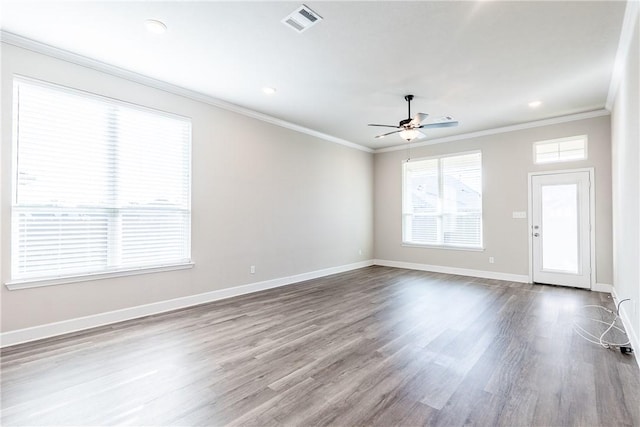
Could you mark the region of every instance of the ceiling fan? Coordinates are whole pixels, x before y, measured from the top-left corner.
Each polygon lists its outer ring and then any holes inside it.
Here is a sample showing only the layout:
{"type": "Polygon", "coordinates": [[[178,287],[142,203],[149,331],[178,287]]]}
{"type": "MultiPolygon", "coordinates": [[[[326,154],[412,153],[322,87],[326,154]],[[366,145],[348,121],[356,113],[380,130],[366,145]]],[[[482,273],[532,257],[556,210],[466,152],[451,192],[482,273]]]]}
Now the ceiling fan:
{"type": "Polygon", "coordinates": [[[459,125],[457,120],[456,122],[451,116],[446,116],[432,123],[423,123],[429,115],[425,113],[418,113],[411,119],[411,108],[410,104],[414,97],[414,95],[407,95],[403,98],[408,102],[408,118],[401,120],[397,126],[393,125],[373,124],[368,124],[368,126],[387,127],[399,129],[376,136],[375,138],[380,138],[397,133],[405,140],[409,142],[417,138],[423,138],[425,135],[417,129],[452,127],[459,125]]]}

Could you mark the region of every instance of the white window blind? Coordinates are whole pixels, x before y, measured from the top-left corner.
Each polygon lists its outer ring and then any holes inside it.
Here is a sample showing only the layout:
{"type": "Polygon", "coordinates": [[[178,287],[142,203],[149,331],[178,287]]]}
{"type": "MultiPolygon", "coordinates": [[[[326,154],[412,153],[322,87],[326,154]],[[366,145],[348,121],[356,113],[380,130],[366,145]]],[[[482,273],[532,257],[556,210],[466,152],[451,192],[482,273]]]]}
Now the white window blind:
{"type": "Polygon", "coordinates": [[[12,210],[12,279],[53,278],[120,271],[190,262],[190,227],[191,123],[188,119],[29,79],[14,78],[14,196],[12,210]]]}
{"type": "Polygon", "coordinates": [[[571,137],[542,141],[534,143],[534,153],[535,163],[547,163],[573,161],[587,159],[587,135],[580,135],[571,137]]]}
{"type": "Polygon", "coordinates": [[[481,152],[463,154],[411,161],[403,163],[403,243],[410,244],[444,246],[464,248],[482,248],[482,189],[481,152]]]}

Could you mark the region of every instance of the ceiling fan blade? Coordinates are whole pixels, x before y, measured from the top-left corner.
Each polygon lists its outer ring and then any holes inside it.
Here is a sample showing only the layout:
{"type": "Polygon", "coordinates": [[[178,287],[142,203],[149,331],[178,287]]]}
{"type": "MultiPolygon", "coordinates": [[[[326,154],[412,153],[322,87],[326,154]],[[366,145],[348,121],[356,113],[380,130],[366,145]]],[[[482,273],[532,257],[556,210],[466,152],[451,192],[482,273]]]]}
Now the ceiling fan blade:
{"type": "Polygon", "coordinates": [[[409,124],[414,126],[415,127],[419,126],[429,115],[430,114],[424,113],[417,113],[412,120],[411,120],[409,124]]]}
{"type": "Polygon", "coordinates": [[[398,130],[394,131],[379,135],[375,136],[375,138],[382,138],[388,135],[389,135],[401,132],[403,129],[402,130],[398,130]]]}
{"type": "Polygon", "coordinates": [[[368,124],[368,126],[386,127],[395,128],[399,128],[399,126],[395,125],[391,125],[375,124],[368,124]]]}
{"type": "Polygon", "coordinates": [[[437,128],[454,127],[458,125],[460,123],[457,121],[449,121],[445,122],[438,122],[425,124],[417,127],[418,128],[437,128]]]}

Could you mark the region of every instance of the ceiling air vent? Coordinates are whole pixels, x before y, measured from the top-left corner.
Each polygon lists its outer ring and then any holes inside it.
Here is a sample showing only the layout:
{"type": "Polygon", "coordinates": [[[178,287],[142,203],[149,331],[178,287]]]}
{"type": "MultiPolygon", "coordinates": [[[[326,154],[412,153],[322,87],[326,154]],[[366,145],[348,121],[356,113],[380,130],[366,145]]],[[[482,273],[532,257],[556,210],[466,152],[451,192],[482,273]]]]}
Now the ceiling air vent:
{"type": "Polygon", "coordinates": [[[305,5],[302,5],[297,9],[289,15],[282,20],[283,23],[296,31],[300,33],[305,31],[318,22],[322,20],[322,17],[305,5]]]}

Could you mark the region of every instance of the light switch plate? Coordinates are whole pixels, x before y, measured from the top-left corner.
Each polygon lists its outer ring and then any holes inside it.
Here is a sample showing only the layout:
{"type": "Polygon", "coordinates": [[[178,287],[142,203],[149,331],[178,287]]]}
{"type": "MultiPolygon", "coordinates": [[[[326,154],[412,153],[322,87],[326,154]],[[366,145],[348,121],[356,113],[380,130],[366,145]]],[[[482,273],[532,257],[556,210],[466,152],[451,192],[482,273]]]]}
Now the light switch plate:
{"type": "Polygon", "coordinates": [[[527,213],[524,211],[513,211],[512,214],[512,218],[517,219],[526,219],[527,217],[527,213]]]}

